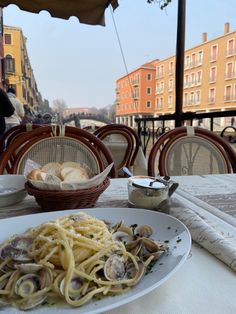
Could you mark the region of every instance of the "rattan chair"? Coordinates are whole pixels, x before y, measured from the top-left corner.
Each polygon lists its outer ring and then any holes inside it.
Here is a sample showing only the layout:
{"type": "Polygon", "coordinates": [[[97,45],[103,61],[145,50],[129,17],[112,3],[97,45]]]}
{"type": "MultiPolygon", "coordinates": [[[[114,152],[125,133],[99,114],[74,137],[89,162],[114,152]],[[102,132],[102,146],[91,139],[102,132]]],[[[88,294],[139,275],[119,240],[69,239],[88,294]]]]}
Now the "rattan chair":
{"type": "Polygon", "coordinates": [[[0,154],[9,146],[11,142],[23,133],[30,131],[31,131],[36,128],[40,127],[40,125],[30,124],[21,124],[11,128],[4,133],[0,140],[0,154]]]}
{"type": "Polygon", "coordinates": [[[119,124],[111,124],[98,128],[94,133],[97,137],[101,139],[110,150],[112,154],[115,164],[117,170],[119,174],[119,176],[123,176],[125,174],[121,170],[124,166],[128,167],[133,166],[138,153],[139,148],[141,144],[140,140],[136,132],[131,128],[125,125],[119,124]]]}
{"type": "Polygon", "coordinates": [[[186,126],[188,127],[179,127],[164,134],[159,138],[152,148],[148,160],[148,174],[152,176],[159,174],[162,176],[195,175],[229,173],[236,172],[236,154],[232,147],[223,139],[216,134],[208,130],[198,127],[186,126]]]}
{"type": "Polygon", "coordinates": [[[220,136],[226,140],[230,143],[236,143],[236,128],[233,126],[228,126],[224,128],[221,133],[220,136]]]}
{"type": "MultiPolygon", "coordinates": [[[[23,134],[13,141],[3,153],[1,157],[0,172],[1,174],[5,172],[22,174],[24,170],[26,162],[29,159],[43,165],[50,162],[56,162],[73,161],[86,164],[94,174],[98,173],[105,169],[105,167],[114,161],[110,152],[102,142],[102,141],[92,134],[84,130],[75,127],[65,126],[42,126],[24,134],[23,134]]],[[[116,171],[114,166],[110,173],[110,177],[116,177],[116,171]]]]}

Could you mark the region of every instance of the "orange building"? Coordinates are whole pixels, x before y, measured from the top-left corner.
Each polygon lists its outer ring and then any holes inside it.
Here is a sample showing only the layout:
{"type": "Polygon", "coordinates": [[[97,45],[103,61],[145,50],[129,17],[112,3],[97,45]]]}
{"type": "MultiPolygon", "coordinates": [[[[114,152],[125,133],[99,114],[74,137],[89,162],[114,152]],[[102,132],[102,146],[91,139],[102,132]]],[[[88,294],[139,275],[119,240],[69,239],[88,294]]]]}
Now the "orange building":
{"type": "Polygon", "coordinates": [[[122,77],[116,81],[116,122],[119,123],[125,124],[130,126],[134,126],[134,118],[138,116],[140,117],[153,116],[155,108],[155,66],[157,61],[155,60],[143,65],[137,69],[133,71],[127,75],[122,77]]]}

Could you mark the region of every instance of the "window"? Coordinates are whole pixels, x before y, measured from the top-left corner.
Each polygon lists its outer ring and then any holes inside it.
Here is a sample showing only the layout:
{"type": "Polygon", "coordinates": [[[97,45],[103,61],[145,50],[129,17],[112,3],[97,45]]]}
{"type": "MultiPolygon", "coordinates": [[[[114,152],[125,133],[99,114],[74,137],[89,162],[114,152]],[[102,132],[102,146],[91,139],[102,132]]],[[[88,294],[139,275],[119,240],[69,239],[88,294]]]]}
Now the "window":
{"type": "Polygon", "coordinates": [[[10,55],[6,55],[5,60],[5,67],[6,73],[15,73],[15,59],[11,57],[13,56],[10,55]]]}
{"type": "Polygon", "coordinates": [[[196,55],[194,52],[192,55],[192,60],[191,65],[192,67],[196,66],[196,55]]]}
{"type": "Polygon", "coordinates": [[[211,103],[215,103],[215,88],[210,88],[209,91],[209,97],[208,102],[211,103]]]}
{"type": "Polygon", "coordinates": [[[173,99],[172,95],[169,95],[168,98],[168,108],[172,108],[173,103],[173,99]]]}
{"type": "Polygon", "coordinates": [[[162,81],[163,82],[158,82],[156,85],[156,93],[158,93],[158,94],[163,92],[164,90],[164,82],[162,81]]]}
{"type": "Polygon", "coordinates": [[[233,68],[233,62],[229,62],[231,63],[227,63],[226,66],[226,73],[225,78],[228,79],[232,79],[233,77],[233,71],[234,73],[233,68]]]}
{"type": "Polygon", "coordinates": [[[191,73],[191,85],[195,85],[195,73],[191,73]]]}
{"type": "Polygon", "coordinates": [[[134,91],[134,98],[139,98],[139,88],[135,88],[134,91]]]}
{"type": "Polygon", "coordinates": [[[185,68],[189,68],[190,64],[190,56],[186,56],[185,61],[185,68]]]}
{"type": "Polygon", "coordinates": [[[165,91],[164,90],[164,83],[163,80],[160,84],[161,88],[161,92],[165,91]]]}
{"type": "Polygon", "coordinates": [[[217,45],[213,45],[212,47],[211,45],[211,61],[215,61],[217,59],[218,53],[218,46],[217,45]]]}
{"type": "Polygon", "coordinates": [[[151,88],[149,86],[147,89],[147,94],[150,95],[151,93],[151,88]]]}
{"type": "Polygon", "coordinates": [[[164,100],[163,102],[163,97],[161,97],[160,100],[160,108],[163,108],[163,106],[164,100]]]}
{"type": "Polygon", "coordinates": [[[196,75],[196,84],[199,85],[201,84],[202,78],[202,71],[198,71],[196,75]]]}
{"type": "Polygon", "coordinates": [[[184,96],[184,105],[187,106],[188,104],[188,93],[185,93],[184,96]]]}
{"type": "Polygon", "coordinates": [[[174,72],[174,63],[172,60],[169,64],[169,75],[172,75],[174,72]]]}
{"type": "Polygon", "coordinates": [[[12,43],[12,34],[9,34],[5,33],[4,36],[4,43],[7,45],[11,45],[12,43]]]}
{"type": "Polygon", "coordinates": [[[160,78],[164,76],[164,65],[160,65],[162,66],[158,66],[156,69],[156,78],[160,78]]]}
{"type": "Polygon", "coordinates": [[[161,65],[161,77],[165,76],[164,75],[164,65],[161,65]]]}
{"type": "Polygon", "coordinates": [[[235,53],[234,44],[234,39],[230,39],[229,41],[228,39],[227,46],[227,56],[230,56],[234,54],[235,53]]]}
{"type": "Polygon", "coordinates": [[[157,98],[156,101],[156,109],[159,110],[157,109],[162,109],[163,107],[163,97],[159,97],[161,98],[157,98]]]}
{"type": "Polygon", "coordinates": [[[147,108],[151,108],[151,101],[147,101],[146,106],[147,108]]]}
{"type": "Polygon", "coordinates": [[[224,100],[226,101],[230,101],[232,98],[232,86],[231,85],[227,85],[226,87],[225,85],[225,93],[224,100]]]}
{"type": "Polygon", "coordinates": [[[168,83],[168,90],[171,91],[173,90],[173,79],[170,79],[168,83]]]}
{"type": "Polygon", "coordinates": [[[233,100],[236,101],[236,85],[235,83],[234,87],[233,100]]]}
{"type": "Polygon", "coordinates": [[[210,70],[210,74],[209,81],[210,83],[214,83],[216,80],[216,67],[211,67],[210,70]]]}
{"type": "Polygon", "coordinates": [[[187,88],[189,85],[189,75],[186,75],[185,78],[185,84],[184,84],[187,88]]]}
{"type": "Polygon", "coordinates": [[[149,72],[147,75],[147,79],[149,82],[152,78],[152,76],[149,72]]]}
{"type": "Polygon", "coordinates": [[[194,103],[194,92],[191,92],[190,95],[190,105],[193,105],[194,103]]]}
{"type": "Polygon", "coordinates": [[[198,53],[198,57],[197,64],[200,65],[202,64],[203,60],[203,51],[199,51],[198,53]]]}
{"type": "Polygon", "coordinates": [[[200,104],[201,100],[201,93],[198,89],[198,91],[196,91],[195,96],[196,104],[200,104]]]}

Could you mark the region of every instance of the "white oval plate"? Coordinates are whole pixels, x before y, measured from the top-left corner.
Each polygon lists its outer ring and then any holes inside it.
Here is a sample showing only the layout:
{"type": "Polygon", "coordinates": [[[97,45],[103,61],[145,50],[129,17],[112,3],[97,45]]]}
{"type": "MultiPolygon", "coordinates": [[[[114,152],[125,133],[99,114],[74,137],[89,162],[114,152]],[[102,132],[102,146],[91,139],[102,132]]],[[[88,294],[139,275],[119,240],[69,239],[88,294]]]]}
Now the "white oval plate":
{"type": "MultiPolygon", "coordinates": [[[[84,314],[95,314],[107,311],[128,303],[148,293],[162,284],[180,268],[187,258],[191,248],[191,237],[189,232],[185,225],[175,218],[171,216],[157,212],[151,211],[146,209],[126,208],[90,208],[92,209],[57,211],[17,217],[0,220],[0,243],[13,234],[13,229],[15,234],[25,232],[29,227],[33,227],[43,222],[68,214],[83,211],[98,218],[107,220],[115,223],[123,219],[126,224],[148,224],[153,228],[154,232],[152,238],[156,240],[168,241],[169,248],[169,252],[164,254],[153,267],[150,273],[146,274],[138,284],[129,291],[121,295],[110,297],[104,297],[104,299],[97,301],[92,301],[78,308],[72,308],[68,306],[43,306],[33,309],[34,314],[45,313],[49,314],[54,313],[60,313],[73,314],[77,313],[84,314]]],[[[1,309],[1,313],[26,313],[9,307],[1,309]]]]}

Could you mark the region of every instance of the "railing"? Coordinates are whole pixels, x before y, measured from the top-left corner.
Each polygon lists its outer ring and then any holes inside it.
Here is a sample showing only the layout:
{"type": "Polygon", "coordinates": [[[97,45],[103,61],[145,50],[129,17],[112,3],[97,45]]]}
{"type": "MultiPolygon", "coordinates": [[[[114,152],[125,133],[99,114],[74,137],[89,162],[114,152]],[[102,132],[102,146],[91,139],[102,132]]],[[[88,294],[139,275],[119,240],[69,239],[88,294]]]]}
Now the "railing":
{"type": "MultiPolygon", "coordinates": [[[[148,145],[152,138],[152,146],[158,137],[167,131],[170,127],[166,125],[166,121],[175,121],[176,117],[176,114],[167,114],[158,117],[136,118],[134,119],[137,124],[137,131],[139,136],[142,140],[142,145],[145,156],[146,154],[148,145]]],[[[230,110],[228,111],[220,111],[200,113],[190,112],[186,112],[182,113],[182,117],[181,119],[183,126],[184,124],[193,125],[193,121],[197,121],[197,125],[200,125],[203,121],[203,119],[209,119],[209,129],[214,132],[214,125],[218,124],[213,120],[217,118],[228,117],[236,117],[236,110],[230,110]]]]}

